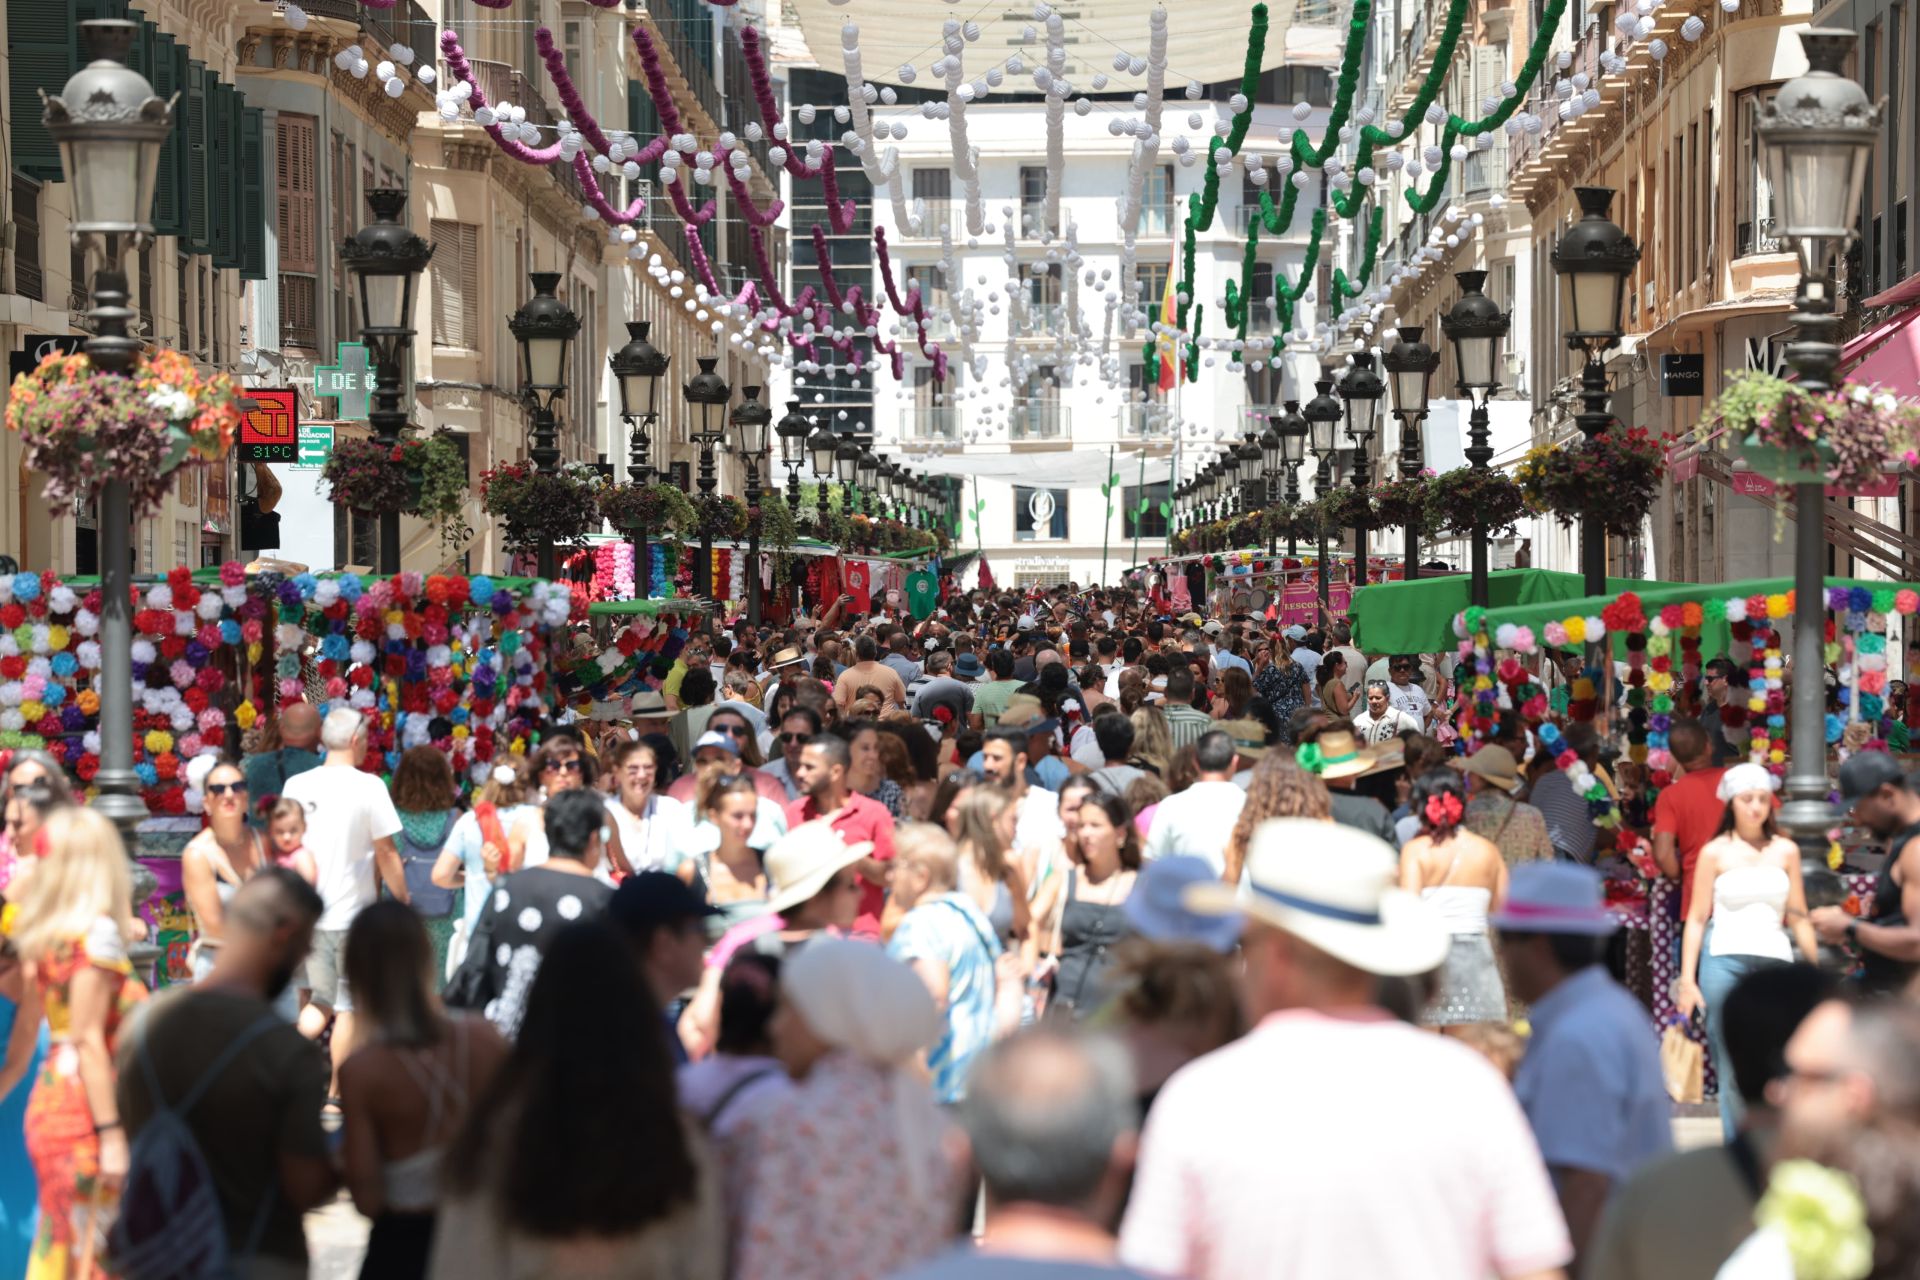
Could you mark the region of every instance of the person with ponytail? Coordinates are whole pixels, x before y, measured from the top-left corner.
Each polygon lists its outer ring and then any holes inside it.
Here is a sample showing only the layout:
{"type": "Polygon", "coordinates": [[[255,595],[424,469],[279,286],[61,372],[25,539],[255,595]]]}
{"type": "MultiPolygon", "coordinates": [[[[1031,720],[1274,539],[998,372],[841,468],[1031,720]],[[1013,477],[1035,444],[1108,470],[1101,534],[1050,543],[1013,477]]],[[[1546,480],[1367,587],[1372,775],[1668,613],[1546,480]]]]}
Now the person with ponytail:
{"type": "Polygon", "coordinates": [[[1488,931],[1488,915],[1503,906],[1507,889],[1507,867],[1496,845],[1463,827],[1466,800],[1461,775],[1450,769],[1434,769],[1414,779],[1409,804],[1421,830],[1403,849],[1400,862],[1400,887],[1425,899],[1446,921],[1452,933],[1452,945],[1442,969],[1438,989],[1421,1019],[1427,1026],[1446,1027],[1505,1020],[1507,1010],[1504,988],[1488,931]]]}
{"type": "Polygon", "coordinates": [[[445,972],[449,977],[459,966],[488,896],[486,890],[495,880],[519,867],[511,866],[508,833],[530,809],[532,781],[526,772],[524,756],[498,755],[471,808],[454,822],[430,874],[434,885],[463,892],[464,897],[448,949],[445,972]]]}

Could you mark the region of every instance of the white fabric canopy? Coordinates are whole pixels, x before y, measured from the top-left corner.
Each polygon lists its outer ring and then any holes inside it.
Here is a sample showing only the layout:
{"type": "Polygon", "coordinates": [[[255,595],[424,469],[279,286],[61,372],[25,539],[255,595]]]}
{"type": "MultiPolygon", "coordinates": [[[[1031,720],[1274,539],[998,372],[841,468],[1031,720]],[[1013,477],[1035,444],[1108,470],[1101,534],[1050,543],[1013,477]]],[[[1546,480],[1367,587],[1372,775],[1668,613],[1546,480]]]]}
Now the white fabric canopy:
{"type": "MultiPolygon", "coordinates": [[[[943,21],[950,18],[980,22],[982,38],[967,45],[965,64],[973,75],[1018,53],[1031,67],[1045,61],[1044,24],[1034,21],[1030,6],[933,5],[924,0],[861,0],[857,6],[838,5],[829,0],[791,0],[807,42],[824,67],[838,71],[843,25],[852,20],[858,27],[864,75],[873,82],[899,84],[899,67],[911,63],[919,73],[919,85],[934,83],[926,68],[941,55],[943,21]],[[1025,27],[1038,28],[1036,40],[1024,39],[1025,27]]],[[[1108,76],[1107,92],[1145,89],[1146,77],[1113,71],[1112,58],[1118,51],[1145,57],[1151,12],[1166,0],[1102,0],[1096,5],[1066,7],[1067,76],[1078,88],[1098,73],[1108,76]]],[[[1178,89],[1188,78],[1208,82],[1239,79],[1247,50],[1248,16],[1246,5],[1168,5],[1168,78],[1170,103],[1180,103],[1178,89]]],[[[1297,41],[1290,32],[1291,4],[1271,4],[1263,70],[1291,61],[1328,66],[1320,47],[1324,40],[1297,41]]],[[[1345,27],[1332,27],[1336,49],[1339,36],[1345,27]]]]}
{"type": "MultiPolygon", "coordinates": [[[[1086,450],[1007,453],[963,453],[923,459],[901,458],[901,462],[912,473],[924,476],[953,476],[1012,482],[1038,487],[1075,488],[1098,488],[1108,477],[1108,456],[1106,450],[1086,450]]],[[[1140,484],[1141,464],[1138,454],[1115,453],[1111,469],[1124,485],[1140,484]]],[[[1166,482],[1172,470],[1170,457],[1148,458],[1145,464],[1145,483],[1166,482]]]]}

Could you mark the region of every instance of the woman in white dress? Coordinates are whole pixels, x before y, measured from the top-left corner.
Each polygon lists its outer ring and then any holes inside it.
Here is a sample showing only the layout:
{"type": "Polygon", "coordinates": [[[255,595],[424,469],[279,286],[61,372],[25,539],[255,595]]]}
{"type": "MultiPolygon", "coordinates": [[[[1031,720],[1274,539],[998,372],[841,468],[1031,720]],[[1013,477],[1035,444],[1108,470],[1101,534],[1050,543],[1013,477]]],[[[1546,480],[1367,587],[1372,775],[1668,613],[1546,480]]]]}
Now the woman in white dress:
{"type": "Polygon", "coordinates": [[[1488,915],[1503,906],[1507,888],[1507,866],[1496,845],[1463,827],[1465,796],[1462,776],[1451,769],[1437,769],[1421,774],[1414,782],[1408,800],[1421,831],[1406,844],[1400,860],[1401,888],[1426,900],[1449,925],[1453,943],[1441,972],[1439,988],[1421,1018],[1425,1025],[1443,1027],[1502,1021],[1508,1016],[1504,986],[1488,931],[1488,915]]]}
{"type": "Polygon", "coordinates": [[[1676,1009],[1687,1018],[1704,1009],[1710,1050],[1719,1076],[1718,1099],[1725,1137],[1733,1138],[1743,1107],[1729,1076],[1721,1014],[1727,994],[1744,975],[1764,966],[1791,962],[1796,948],[1807,963],[1818,963],[1817,940],[1808,918],[1797,845],[1776,827],[1772,776],[1764,767],[1749,763],[1732,766],[1723,776],[1716,794],[1727,805],[1717,835],[1702,848],[1694,873],[1693,888],[1683,932],[1681,970],[1675,996],[1676,1009]]]}

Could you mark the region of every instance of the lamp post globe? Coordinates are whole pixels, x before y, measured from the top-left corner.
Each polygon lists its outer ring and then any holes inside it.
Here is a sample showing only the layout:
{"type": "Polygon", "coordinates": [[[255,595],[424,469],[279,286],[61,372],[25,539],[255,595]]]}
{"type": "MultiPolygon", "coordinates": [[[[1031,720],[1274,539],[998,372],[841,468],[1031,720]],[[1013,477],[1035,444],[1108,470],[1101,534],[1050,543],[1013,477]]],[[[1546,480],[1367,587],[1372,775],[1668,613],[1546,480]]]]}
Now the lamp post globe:
{"type": "MultiPolygon", "coordinates": [[[[631,321],[627,323],[629,341],[609,355],[609,366],[615,380],[621,404],[621,415],[644,430],[657,421],[659,388],[668,371],[670,358],[650,342],[650,321],[631,321]]],[[[634,474],[630,466],[629,478],[643,483],[649,477],[634,474]]]]}
{"type": "MultiPolygon", "coordinates": [[[[724,420],[721,412],[731,395],[731,389],[717,370],[718,357],[696,357],[698,370],[683,388],[684,398],[694,407],[697,424],[691,434],[700,448],[699,471],[696,483],[704,505],[712,496],[717,485],[715,470],[714,448],[724,437],[724,420]]],[[[712,521],[707,511],[700,512],[701,545],[699,558],[694,567],[694,593],[704,600],[711,600],[713,593],[712,566],[712,521]]],[[[711,614],[704,616],[703,629],[711,624],[711,614]]]]}
{"type": "Polygon", "coordinates": [[[1632,238],[1608,217],[1613,189],[1581,186],[1574,191],[1583,213],[1562,235],[1551,254],[1551,264],[1560,281],[1562,312],[1570,324],[1566,334],[1569,345],[1587,350],[1591,356],[1616,344],[1621,336],[1625,294],[1640,253],[1632,238]]]}
{"type": "Polygon", "coordinates": [[[529,277],[535,294],[509,318],[510,332],[518,345],[521,359],[521,385],[538,400],[544,397],[549,406],[565,392],[568,349],[581,328],[580,317],[555,294],[562,276],[556,272],[533,272],[529,277]]]}
{"type": "Polygon", "coordinates": [[[747,557],[744,583],[747,594],[747,622],[756,628],[761,622],[761,580],[759,570],[762,490],[761,486],[760,463],[767,455],[773,409],[759,399],[762,387],[749,385],[743,388],[742,401],[731,412],[730,421],[736,433],[736,447],[746,467],[745,497],[749,512],[747,557]]]}
{"type": "MultiPolygon", "coordinates": [[[[1458,390],[1470,400],[1469,443],[1464,452],[1470,466],[1477,470],[1486,470],[1491,459],[1489,400],[1498,385],[1497,373],[1499,349],[1510,328],[1510,315],[1483,292],[1487,273],[1481,270],[1455,273],[1463,294],[1442,319],[1442,331],[1455,348],[1458,390]]],[[[1475,606],[1487,607],[1489,600],[1487,529],[1484,524],[1476,524],[1472,533],[1470,599],[1475,606]]]]}
{"type": "MultiPolygon", "coordinates": [[[[1340,385],[1339,392],[1345,401],[1347,433],[1354,446],[1353,487],[1364,492],[1370,485],[1371,443],[1375,434],[1380,404],[1386,393],[1385,383],[1373,366],[1373,356],[1368,352],[1359,352],[1352,357],[1352,366],[1340,385]]],[[[1368,543],[1369,521],[1363,517],[1355,521],[1355,582],[1365,585],[1369,566],[1368,543]]]]}
{"type": "Polygon", "coordinates": [[[1824,277],[1834,256],[1854,234],[1874,144],[1880,136],[1882,110],[1843,71],[1856,39],[1852,30],[1811,27],[1798,33],[1810,70],[1785,84],[1759,109],[1755,128],[1765,149],[1774,197],[1774,232],[1797,245],[1804,274],[1824,277]]]}
{"type": "MultiPolygon", "coordinates": [[[[1399,473],[1402,479],[1417,479],[1422,466],[1422,428],[1429,409],[1431,377],[1441,364],[1441,354],[1424,342],[1424,329],[1419,326],[1401,326],[1397,331],[1397,341],[1380,357],[1392,390],[1393,410],[1400,423],[1399,473]]],[[[1403,576],[1406,581],[1416,580],[1419,575],[1419,525],[1411,522],[1405,530],[1403,576]]]]}

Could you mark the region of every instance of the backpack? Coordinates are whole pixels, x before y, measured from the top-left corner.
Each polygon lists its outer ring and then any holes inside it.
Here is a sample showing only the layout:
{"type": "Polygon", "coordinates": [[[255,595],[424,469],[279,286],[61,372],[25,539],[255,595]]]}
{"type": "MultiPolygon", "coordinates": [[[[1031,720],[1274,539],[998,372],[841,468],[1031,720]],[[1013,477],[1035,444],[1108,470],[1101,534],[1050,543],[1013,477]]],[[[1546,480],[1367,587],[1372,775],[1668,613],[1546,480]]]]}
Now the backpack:
{"type": "MultiPolygon", "coordinates": [[[[113,1271],[124,1280],[225,1280],[236,1275],[217,1189],[187,1118],[208,1089],[257,1037],[285,1022],[272,1013],[264,1015],[232,1040],[177,1105],[168,1105],[151,1057],[147,1035],[142,1035],[138,1055],[154,1110],[133,1143],[118,1214],[109,1232],[107,1245],[113,1271]]],[[[251,1226],[243,1258],[252,1257],[262,1237],[277,1193],[277,1172],[271,1179],[251,1226]]]]}
{"type": "Polygon", "coordinates": [[[431,875],[455,816],[453,810],[446,813],[440,843],[432,845],[419,844],[413,841],[404,828],[399,834],[398,846],[411,907],[424,918],[440,918],[451,914],[455,904],[455,891],[434,884],[431,875]]]}

